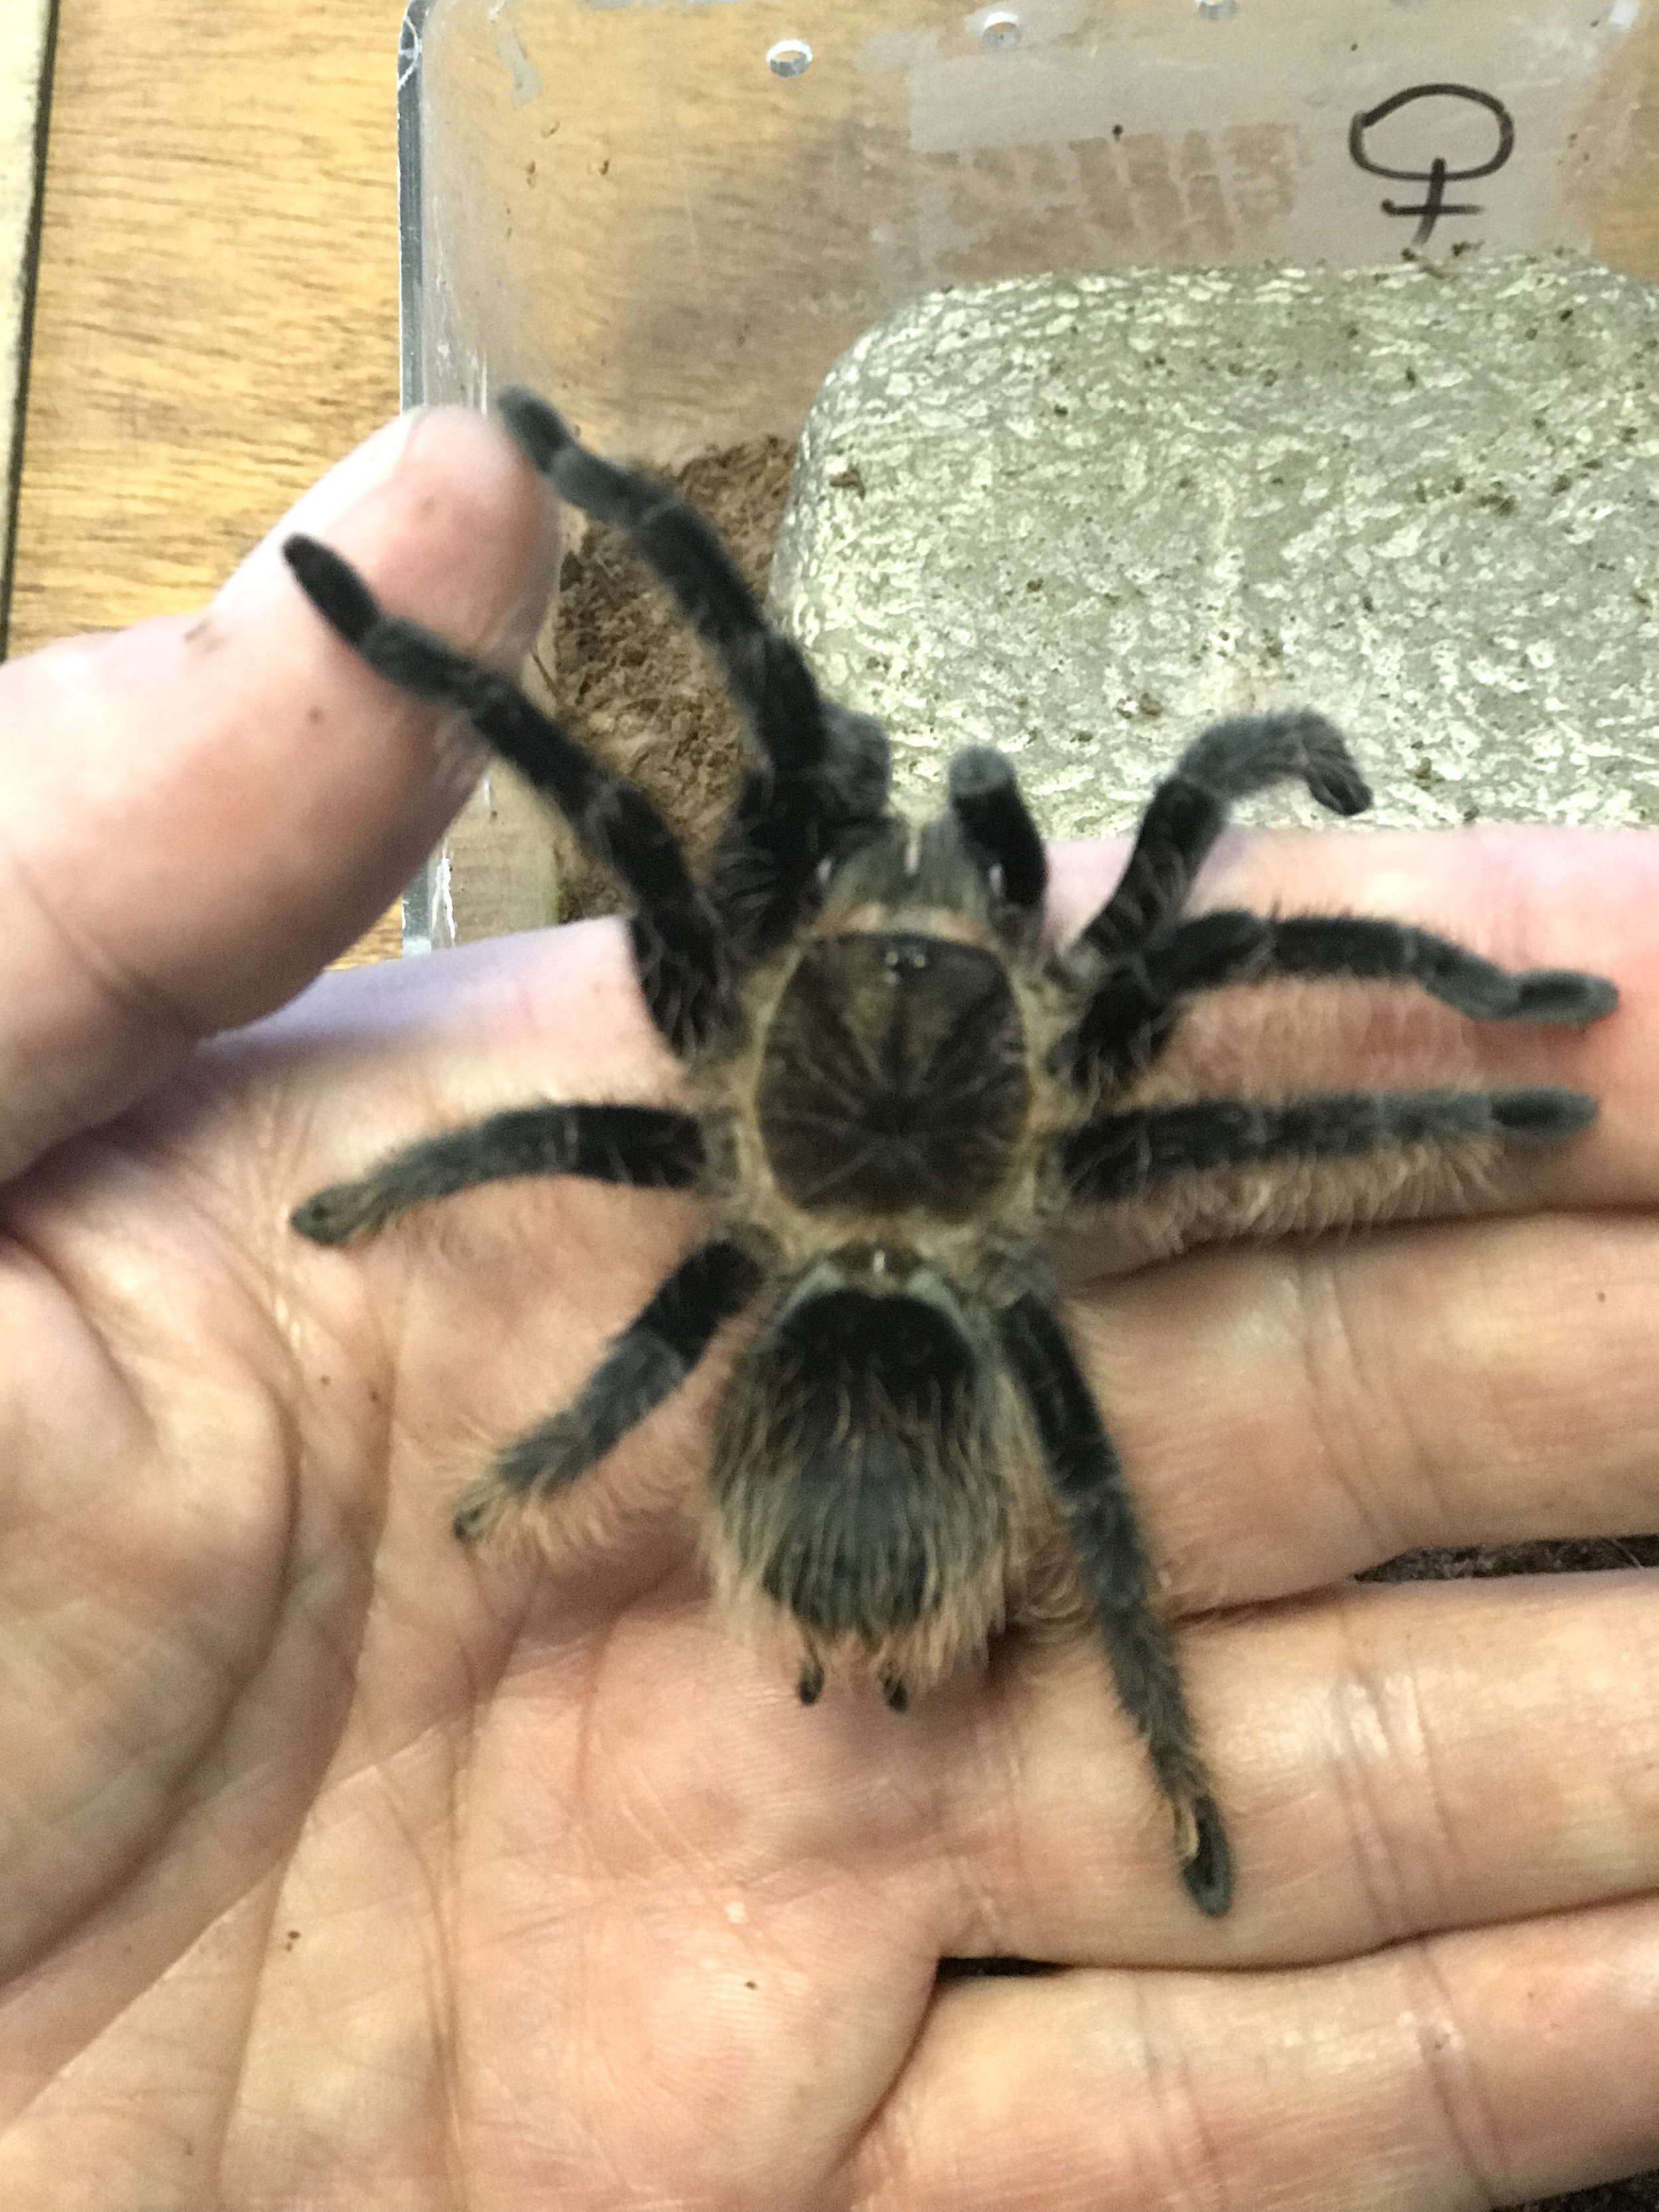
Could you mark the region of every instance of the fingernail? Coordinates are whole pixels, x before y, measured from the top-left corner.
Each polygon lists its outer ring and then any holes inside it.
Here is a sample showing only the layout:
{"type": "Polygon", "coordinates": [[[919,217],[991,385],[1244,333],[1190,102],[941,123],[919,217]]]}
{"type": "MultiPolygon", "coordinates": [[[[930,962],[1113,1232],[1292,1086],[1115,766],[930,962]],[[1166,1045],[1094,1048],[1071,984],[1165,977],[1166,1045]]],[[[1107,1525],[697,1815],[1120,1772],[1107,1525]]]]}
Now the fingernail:
{"type": "Polygon", "coordinates": [[[243,580],[270,548],[296,532],[325,536],[331,525],[396,472],[426,410],[414,408],[386,422],[313,486],[239,566],[216,595],[213,605],[222,609],[234,602],[243,580]]]}
{"type": "Polygon", "coordinates": [[[370,491],[395,475],[409,446],[426,416],[426,409],[412,409],[393,418],[338,464],[304,495],[280,527],[284,536],[298,529],[313,536],[319,534],[370,491]]]}

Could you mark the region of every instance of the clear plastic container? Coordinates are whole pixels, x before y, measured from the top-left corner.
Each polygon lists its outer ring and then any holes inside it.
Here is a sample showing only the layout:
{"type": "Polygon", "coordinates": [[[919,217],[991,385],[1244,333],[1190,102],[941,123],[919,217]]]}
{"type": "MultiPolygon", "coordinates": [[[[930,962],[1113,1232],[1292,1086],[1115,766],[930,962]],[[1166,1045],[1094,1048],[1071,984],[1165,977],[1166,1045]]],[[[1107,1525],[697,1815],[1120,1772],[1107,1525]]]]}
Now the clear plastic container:
{"type": "MultiPolygon", "coordinates": [[[[1469,240],[1498,249],[1579,245],[1617,258],[1631,219],[1626,141],[1642,84],[1634,0],[1010,0],[969,12],[936,0],[414,0],[404,26],[399,70],[404,400],[484,403],[501,384],[523,380],[548,393],[596,447],[665,466],[769,433],[793,436],[827,368],[856,336],[905,298],[940,287],[1053,268],[1262,261],[1368,265],[1469,240]]],[[[492,779],[405,901],[407,950],[544,919],[547,868],[521,811],[492,779]]]]}

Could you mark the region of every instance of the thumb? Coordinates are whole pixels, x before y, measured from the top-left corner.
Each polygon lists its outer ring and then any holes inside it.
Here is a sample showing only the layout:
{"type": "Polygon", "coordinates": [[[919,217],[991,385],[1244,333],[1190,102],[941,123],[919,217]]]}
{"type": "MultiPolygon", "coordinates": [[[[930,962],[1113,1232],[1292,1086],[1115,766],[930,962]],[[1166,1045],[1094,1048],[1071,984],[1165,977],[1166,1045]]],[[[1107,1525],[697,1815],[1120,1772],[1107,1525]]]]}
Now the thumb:
{"type": "Polygon", "coordinates": [[[57,645],[0,668],[0,1178],[15,1174],[51,1145],[118,1112],[167,1073],[206,1033],[250,1020],[281,1004],[365,929],[407,879],[477,780],[482,758],[464,726],[402,696],[369,672],[331,635],[292,582],[278,549],[295,528],[325,538],[351,559],[385,601],[503,668],[515,668],[535,635],[556,572],[558,536],[551,501],[505,435],[478,416],[447,410],[399,417],[338,466],[253,553],[206,611],[57,645]]]}

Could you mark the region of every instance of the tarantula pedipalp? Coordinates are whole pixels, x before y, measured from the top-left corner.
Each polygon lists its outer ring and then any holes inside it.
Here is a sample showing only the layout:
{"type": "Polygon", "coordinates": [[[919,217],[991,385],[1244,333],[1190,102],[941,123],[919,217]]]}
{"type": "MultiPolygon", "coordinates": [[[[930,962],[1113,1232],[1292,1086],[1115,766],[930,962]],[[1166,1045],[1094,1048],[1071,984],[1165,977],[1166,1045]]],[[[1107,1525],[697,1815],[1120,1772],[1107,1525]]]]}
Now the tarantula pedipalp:
{"type": "Polygon", "coordinates": [[[1182,1878],[1204,1912],[1225,1912],[1232,1893],[1231,1853],[1193,1729],[1125,1474],[1068,1336],[1041,1251],[1044,1232],[1074,1208],[1132,1206],[1186,1177],[1559,1141],[1594,1118],[1594,1099],[1565,1088],[1325,1093],[1278,1102],[1210,1098],[1137,1105],[1134,1091],[1194,994],[1271,976],[1334,977],[1415,985],[1473,1018],[1583,1024],[1613,1010],[1613,986],[1573,970],[1508,973],[1440,937],[1383,919],[1182,911],[1231,802],[1278,781],[1298,781],[1335,814],[1362,811],[1370,795],[1335,728],[1306,710],[1228,720],[1203,731],[1152,794],[1117,889],[1079,936],[1058,952],[1041,945],[1046,859],[1008,762],[988,749],[957,756],[944,815],[917,827],[891,811],[882,728],[821,695],[798,648],[769,624],[710,526],[668,489],[583,450],[544,402],[512,391],[499,412],[525,452],[567,501],[623,531],[712,653],[747,724],[755,754],[702,884],[643,794],[611,775],[512,684],[379,605],[349,566],[314,540],[290,538],[286,557],[319,613],[383,677],[417,696],[456,708],[564,814],[631,894],[633,956],[650,1016],[687,1067],[687,1107],[535,1103],[421,1142],[299,1206],[294,1226],[320,1244],[340,1244],[424,1202],[497,1178],[556,1174],[703,1194],[714,1225],[611,1346],[573,1402],[505,1447],[457,1508],[456,1533],[470,1539],[576,1481],[677,1388],[740,1310],[756,1318],[717,1410],[705,1527],[715,1581],[792,1615],[803,1648],[799,1693],[810,1704],[838,1663],[872,1673],[896,1709],[1022,1613],[1058,1549],[1098,1628],[1115,1684],[1173,1813],[1182,1878]]]}

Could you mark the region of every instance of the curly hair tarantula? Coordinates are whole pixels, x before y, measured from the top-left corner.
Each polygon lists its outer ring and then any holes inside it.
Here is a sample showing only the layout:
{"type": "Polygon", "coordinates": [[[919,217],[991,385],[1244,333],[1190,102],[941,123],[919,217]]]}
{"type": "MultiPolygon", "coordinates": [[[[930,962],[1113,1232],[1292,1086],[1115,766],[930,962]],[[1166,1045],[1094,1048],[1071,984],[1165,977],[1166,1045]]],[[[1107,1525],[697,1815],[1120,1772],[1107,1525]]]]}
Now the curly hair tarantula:
{"type": "Polygon", "coordinates": [[[1206,728],[1153,793],[1116,890],[1071,945],[1042,948],[1045,853],[1006,759],[988,748],[955,757],[944,814],[915,827],[889,807],[887,739],[879,724],[822,696],[799,649],[770,625],[710,526],[663,486],[585,451],[544,402],[513,390],[498,410],[525,453],[568,502],[623,531],[712,654],[746,722],[755,756],[701,884],[657,811],[502,678],[379,605],[351,568],[315,540],[291,538],[286,558],[323,618],[380,674],[410,694],[457,708],[556,805],[632,896],[631,948],[648,1012],[687,1070],[687,1108],[536,1103],[416,1144],[300,1206],[293,1225],[319,1244],[341,1244],[416,1206],[495,1178],[555,1174],[704,1194],[713,1225],[610,1347],[572,1403],[506,1446],[457,1508],[455,1531],[467,1540],[574,1483],[684,1381],[725,1322],[748,1307],[757,1320],[718,1407],[706,1520],[708,1557],[722,1590],[762,1593],[793,1618],[803,1649],[799,1695],[814,1702],[832,1665],[872,1674],[895,1710],[1035,1607],[1057,1559],[1097,1626],[1117,1688],[1171,1809],[1182,1878],[1203,1912],[1224,1913],[1233,1893],[1230,1848],[1192,1724],[1125,1474],[1069,1338],[1041,1251],[1044,1232],[1073,1209],[1131,1206],[1176,1179],[1243,1168],[1283,1175],[1316,1163],[1558,1142],[1592,1121],[1595,1101],[1570,1089],[1358,1091],[1267,1102],[1132,1103],[1192,994],[1262,977],[1334,977],[1415,985],[1473,1018],[1584,1025],[1615,1006],[1609,982],[1569,970],[1508,973],[1440,937],[1383,919],[1181,911],[1233,799],[1288,779],[1340,816],[1362,811],[1370,797],[1337,730],[1306,710],[1241,717],[1206,728]]]}

